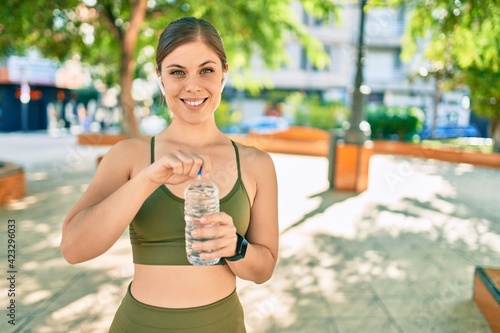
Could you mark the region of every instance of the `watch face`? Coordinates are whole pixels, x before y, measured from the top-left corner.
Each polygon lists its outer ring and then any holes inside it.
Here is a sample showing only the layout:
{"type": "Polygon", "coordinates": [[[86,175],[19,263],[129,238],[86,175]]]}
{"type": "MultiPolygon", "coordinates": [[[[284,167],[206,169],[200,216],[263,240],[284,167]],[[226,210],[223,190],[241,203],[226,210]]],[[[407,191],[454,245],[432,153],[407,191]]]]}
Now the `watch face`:
{"type": "Polygon", "coordinates": [[[241,241],[238,247],[238,255],[242,258],[246,257],[245,256],[248,243],[246,239],[242,237],[241,236],[241,241]]]}

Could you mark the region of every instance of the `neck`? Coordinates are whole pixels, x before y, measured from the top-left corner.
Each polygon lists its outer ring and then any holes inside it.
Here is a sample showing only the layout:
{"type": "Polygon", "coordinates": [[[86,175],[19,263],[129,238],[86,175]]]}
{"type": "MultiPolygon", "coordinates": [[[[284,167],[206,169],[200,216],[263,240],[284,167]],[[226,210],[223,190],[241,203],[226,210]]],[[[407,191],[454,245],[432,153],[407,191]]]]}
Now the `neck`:
{"type": "Polygon", "coordinates": [[[225,135],[213,124],[202,124],[192,125],[184,123],[176,123],[175,119],[167,128],[157,136],[163,139],[181,143],[188,146],[195,147],[201,147],[227,140],[225,135]]]}

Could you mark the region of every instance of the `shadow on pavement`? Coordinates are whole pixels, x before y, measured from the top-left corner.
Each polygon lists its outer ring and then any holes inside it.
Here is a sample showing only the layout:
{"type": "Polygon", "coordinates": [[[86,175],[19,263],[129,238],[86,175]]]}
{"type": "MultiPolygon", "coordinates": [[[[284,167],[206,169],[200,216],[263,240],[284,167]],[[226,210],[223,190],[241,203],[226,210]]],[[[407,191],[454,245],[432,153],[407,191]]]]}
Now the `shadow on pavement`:
{"type": "MultiPolygon", "coordinates": [[[[370,177],[374,181],[366,193],[357,194],[322,190],[325,182],[312,172],[311,178],[318,182],[307,195],[294,192],[292,214],[280,236],[280,255],[275,274],[271,280],[259,286],[240,280],[238,288],[244,308],[249,333],[300,332],[355,332],[386,333],[395,332],[486,333],[490,331],[472,299],[473,272],[475,265],[498,265],[500,258],[498,186],[500,175],[497,171],[465,165],[454,165],[425,160],[374,156],[372,160],[374,173],[370,177]]],[[[94,170],[95,158],[89,154],[90,167],[82,171],[67,163],[72,168],[58,168],[60,175],[44,164],[29,166],[28,197],[10,206],[0,208],[0,220],[16,219],[16,298],[17,322],[14,328],[4,320],[0,321],[0,332],[63,333],[106,332],[131,278],[133,267],[127,231],[106,255],[85,263],[73,266],[66,263],[59,253],[60,231],[64,216],[86,188],[94,170]]],[[[290,184],[284,191],[294,190],[296,174],[288,172],[294,161],[278,156],[278,166],[285,176],[281,184],[290,184]]],[[[7,244],[7,223],[0,223],[0,244],[7,244]]],[[[2,301],[7,294],[8,281],[4,278],[0,283],[2,301]]],[[[307,159],[307,163],[324,167],[324,161],[320,159],[307,159]]],[[[0,252],[0,261],[7,263],[6,250],[0,252]]],[[[300,178],[304,183],[311,184],[312,180],[300,178]]]]}
{"type": "Polygon", "coordinates": [[[341,202],[348,199],[356,196],[357,194],[353,192],[344,192],[332,190],[328,190],[309,196],[308,199],[316,198],[320,198],[320,203],[317,208],[303,215],[300,219],[281,231],[281,234],[285,233],[292,229],[297,227],[311,218],[315,216],[323,213],[329,208],[333,205],[341,202]]]}

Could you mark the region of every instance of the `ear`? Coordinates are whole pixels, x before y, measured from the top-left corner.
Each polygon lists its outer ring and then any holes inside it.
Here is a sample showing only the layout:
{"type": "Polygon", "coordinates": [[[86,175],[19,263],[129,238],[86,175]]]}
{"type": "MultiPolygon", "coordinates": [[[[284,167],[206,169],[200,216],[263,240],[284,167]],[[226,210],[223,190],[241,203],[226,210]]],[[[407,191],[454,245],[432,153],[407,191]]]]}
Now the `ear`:
{"type": "Polygon", "coordinates": [[[159,86],[160,92],[161,90],[162,95],[165,95],[165,92],[161,78],[161,76],[157,76],[157,82],[159,86]]]}
{"type": "Polygon", "coordinates": [[[221,85],[221,94],[224,89],[227,79],[227,75],[225,72],[223,75],[223,79],[221,85]]]}

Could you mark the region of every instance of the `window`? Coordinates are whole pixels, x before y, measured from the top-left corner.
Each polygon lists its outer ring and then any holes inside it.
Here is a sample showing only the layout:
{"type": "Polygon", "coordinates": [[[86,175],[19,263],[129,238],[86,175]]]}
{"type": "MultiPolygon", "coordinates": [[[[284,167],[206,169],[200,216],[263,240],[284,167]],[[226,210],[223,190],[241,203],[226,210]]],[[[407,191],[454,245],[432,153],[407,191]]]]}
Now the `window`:
{"type": "Polygon", "coordinates": [[[332,66],[332,53],[330,47],[331,46],[324,46],[324,49],[326,53],[330,58],[330,63],[327,64],[325,68],[320,69],[311,63],[307,56],[306,50],[302,47],[301,58],[300,67],[302,70],[309,71],[322,71],[326,72],[331,70],[332,66]]]}
{"type": "Polygon", "coordinates": [[[394,60],[394,67],[395,71],[399,71],[402,70],[403,65],[400,57],[401,55],[401,48],[399,48],[395,50],[394,55],[395,55],[394,60]]]}

